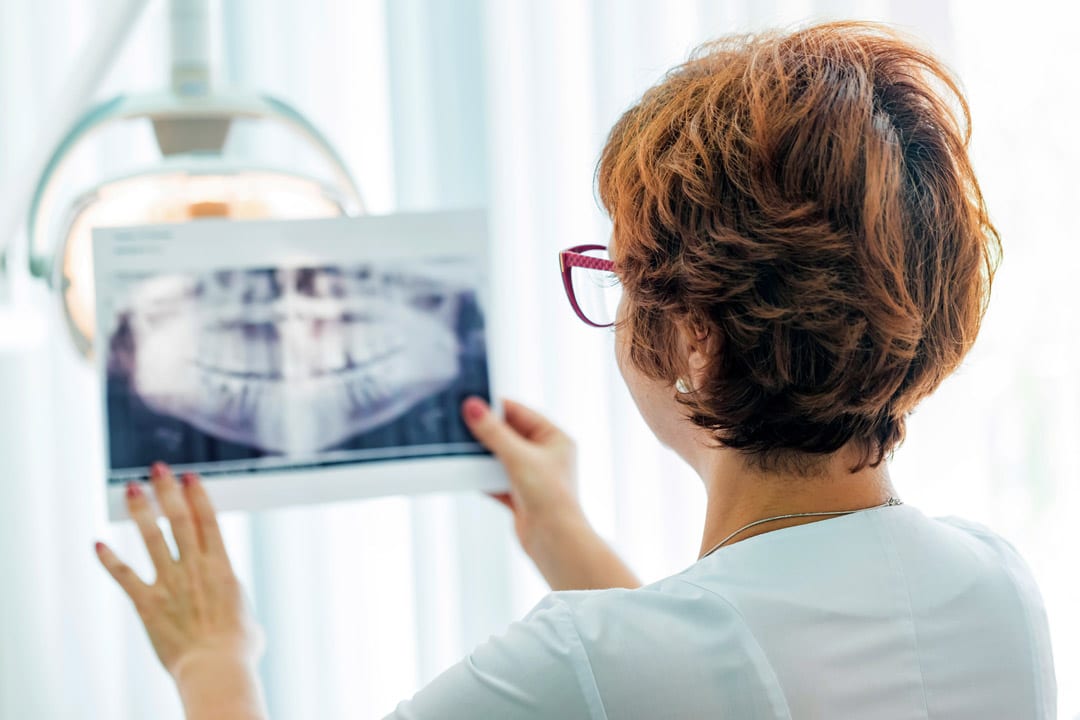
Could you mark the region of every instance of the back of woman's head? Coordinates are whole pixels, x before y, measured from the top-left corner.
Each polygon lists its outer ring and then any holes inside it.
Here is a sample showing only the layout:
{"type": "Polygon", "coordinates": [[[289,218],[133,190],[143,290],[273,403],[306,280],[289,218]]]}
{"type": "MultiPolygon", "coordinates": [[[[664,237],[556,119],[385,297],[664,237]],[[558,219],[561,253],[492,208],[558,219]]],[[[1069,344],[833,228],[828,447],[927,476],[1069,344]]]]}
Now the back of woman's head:
{"type": "Polygon", "coordinates": [[[829,23],[793,32],[724,38],[704,46],[645,95],[613,128],[598,167],[599,194],[613,220],[614,255],[631,309],[625,320],[632,363],[652,378],[673,382],[688,372],[679,342],[680,326],[715,334],[717,349],[703,381],[682,397],[694,421],[726,446],[742,450],[764,466],[833,452],[853,440],[861,450],[861,466],[878,463],[903,439],[906,415],[959,364],[977,337],[1000,247],[967,156],[969,109],[954,79],[940,62],[885,27],[860,23],[829,23]]]}

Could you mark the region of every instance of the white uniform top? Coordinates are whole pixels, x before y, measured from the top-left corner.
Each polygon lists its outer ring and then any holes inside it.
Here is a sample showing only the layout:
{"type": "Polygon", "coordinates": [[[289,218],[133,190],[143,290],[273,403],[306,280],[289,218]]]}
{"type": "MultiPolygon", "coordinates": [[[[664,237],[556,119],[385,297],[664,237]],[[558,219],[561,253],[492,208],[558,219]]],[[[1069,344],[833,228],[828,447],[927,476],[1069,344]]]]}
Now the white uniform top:
{"type": "Polygon", "coordinates": [[[703,718],[770,719],[871,718],[875,720],[1056,718],[1056,689],[1047,622],[1041,597],[1026,565],[1011,545],[983,526],[956,518],[930,519],[914,507],[905,505],[875,509],[769,532],[726,546],[679,574],[640,589],[552,593],[527,616],[440,676],[389,717],[402,720],[630,718],[699,720],[703,718]]]}

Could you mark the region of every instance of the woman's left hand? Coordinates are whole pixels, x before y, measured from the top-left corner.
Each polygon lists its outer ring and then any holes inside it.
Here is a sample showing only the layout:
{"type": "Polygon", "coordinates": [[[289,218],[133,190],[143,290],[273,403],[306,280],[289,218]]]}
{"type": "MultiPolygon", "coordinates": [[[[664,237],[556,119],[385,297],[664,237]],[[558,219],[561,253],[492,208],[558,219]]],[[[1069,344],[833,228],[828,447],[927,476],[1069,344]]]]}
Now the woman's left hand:
{"type": "Polygon", "coordinates": [[[201,717],[256,718],[266,715],[255,667],[263,648],[262,632],[253,619],[226,552],[213,508],[200,480],[195,475],[185,475],[181,486],[166,465],[159,463],[152,468],[151,483],[162,512],[169,522],[179,556],[175,559],[157,522],[151,504],[138,483],[129,484],[127,492],[128,511],[138,527],[157,573],[153,585],[144,582],[103,543],[97,543],[96,550],[103,565],[132,600],[160,660],[177,684],[188,719],[201,717]]]}

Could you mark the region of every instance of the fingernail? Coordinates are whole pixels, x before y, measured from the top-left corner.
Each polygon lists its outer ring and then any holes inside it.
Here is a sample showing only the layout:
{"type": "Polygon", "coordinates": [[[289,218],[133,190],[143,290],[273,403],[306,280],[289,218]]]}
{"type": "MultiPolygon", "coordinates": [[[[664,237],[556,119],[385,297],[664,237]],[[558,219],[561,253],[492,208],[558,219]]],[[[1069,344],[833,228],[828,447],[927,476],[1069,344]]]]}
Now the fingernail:
{"type": "Polygon", "coordinates": [[[102,542],[99,541],[94,543],[95,551],[99,553],[103,550],[105,546],[102,542]]]}
{"type": "Polygon", "coordinates": [[[162,462],[155,462],[151,468],[151,473],[152,477],[156,477],[160,478],[165,476],[168,470],[167,466],[162,462]]]}
{"type": "Polygon", "coordinates": [[[126,493],[128,498],[131,499],[141,496],[142,490],[136,482],[129,482],[126,488],[126,493]]]}
{"type": "Polygon", "coordinates": [[[181,483],[185,486],[189,486],[193,485],[196,479],[195,475],[191,473],[184,473],[181,477],[181,483]]]}
{"type": "Polygon", "coordinates": [[[487,411],[487,405],[483,400],[477,397],[470,397],[464,402],[463,411],[466,419],[470,421],[477,421],[481,419],[487,411]]]}

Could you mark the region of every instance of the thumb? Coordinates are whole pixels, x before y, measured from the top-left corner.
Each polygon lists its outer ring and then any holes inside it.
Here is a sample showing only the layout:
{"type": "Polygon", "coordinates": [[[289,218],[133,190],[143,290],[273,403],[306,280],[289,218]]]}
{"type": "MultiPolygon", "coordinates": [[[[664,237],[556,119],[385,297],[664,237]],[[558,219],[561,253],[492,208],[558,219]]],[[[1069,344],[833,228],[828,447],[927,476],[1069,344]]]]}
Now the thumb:
{"type": "Polygon", "coordinates": [[[526,443],[524,439],[489,407],[481,398],[473,396],[466,399],[462,405],[462,414],[466,424],[478,442],[493,453],[501,460],[505,461],[524,450],[526,443]]]}

